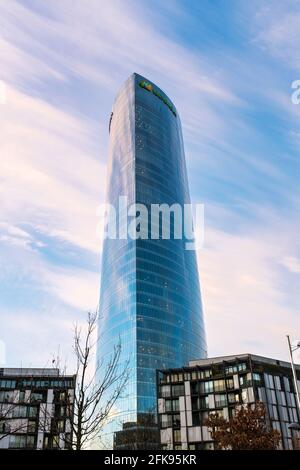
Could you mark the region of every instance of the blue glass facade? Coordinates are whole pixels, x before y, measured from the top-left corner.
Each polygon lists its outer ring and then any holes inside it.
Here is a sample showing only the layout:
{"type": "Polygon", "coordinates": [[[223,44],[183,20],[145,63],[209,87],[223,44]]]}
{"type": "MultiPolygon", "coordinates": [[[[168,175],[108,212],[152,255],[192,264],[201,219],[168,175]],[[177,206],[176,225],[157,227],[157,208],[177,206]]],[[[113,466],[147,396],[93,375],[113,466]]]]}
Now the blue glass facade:
{"type": "MultiPolygon", "coordinates": [[[[174,223],[170,239],[145,239],[105,239],[103,248],[101,284],[98,358],[104,360],[110,355],[119,337],[122,344],[122,358],[130,360],[130,381],[126,395],[117,405],[118,419],[114,420],[111,430],[122,429],[121,423],[136,422],[140,413],[155,413],[156,399],[156,369],[180,367],[190,360],[206,357],[206,345],[196,256],[196,252],[185,249],[185,239],[173,239],[174,223]]],[[[190,202],[180,119],[174,106],[169,99],[160,89],[140,75],[134,73],[124,84],[116,97],[111,118],[107,202],[118,208],[119,196],[127,196],[128,204],[141,203],[150,208],[150,204],[186,204],[190,202]]]]}

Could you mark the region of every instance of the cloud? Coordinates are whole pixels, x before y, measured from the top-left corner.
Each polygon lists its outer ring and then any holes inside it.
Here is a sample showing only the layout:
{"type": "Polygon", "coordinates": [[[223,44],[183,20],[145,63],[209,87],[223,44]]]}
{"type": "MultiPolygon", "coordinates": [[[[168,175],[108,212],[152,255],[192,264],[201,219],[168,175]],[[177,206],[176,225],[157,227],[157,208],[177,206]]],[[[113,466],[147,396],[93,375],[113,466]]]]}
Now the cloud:
{"type": "Polygon", "coordinates": [[[256,32],[255,41],[263,48],[292,67],[299,70],[300,54],[298,46],[300,38],[299,26],[300,18],[300,13],[299,2],[291,1],[281,3],[273,3],[268,6],[260,6],[260,9],[256,16],[256,32]]]}
{"type": "Polygon", "coordinates": [[[300,274],[300,258],[298,258],[290,256],[291,257],[285,257],[282,261],[283,266],[284,266],[291,272],[296,274],[300,274]]]}
{"type": "Polygon", "coordinates": [[[5,108],[5,113],[0,114],[0,124],[2,131],[0,145],[1,159],[0,166],[1,176],[0,201],[2,220],[12,225],[23,223],[30,224],[37,230],[47,234],[70,242],[79,247],[99,253],[99,248],[96,236],[97,216],[96,212],[98,203],[104,192],[105,167],[93,152],[89,140],[95,138],[86,120],[68,114],[39,99],[24,94],[9,86],[5,108]]]}
{"type": "MultiPolygon", "coordinates": [[[[162,86],[176,103],[189,133],[213,137],[212,130],[224,129],[228,125],[221,118],[218,109],[219,105],[240,106],[242,102],[231,88],[230,82],[220,69],[216,72],[215,68],[200,50],[193,51],[160,32],[156,25],[151,24],[140,12],[135,1],[128,2],[124,10],[122,2],[115,1],[100,5],[98,1],[90,1],[88,9],[83,2],[66,2],[50,3],[44,9],[44,14],[39,14],[14,1],[3,3],[2,21],[6,32],[6,39],[20,50],[14,67],[7,67],[15,84],[24,86],[32,81],[32,75],[21,67],[31,61],[41,61],[41,67],[36,63],[31,64],[37,79],[42,80],[46,77],[44,68],[50,65],[58,75],[57,79],[70,81],[80,78],[96,85],[99,90],[102,86],[109,90],[112,98],[124,79],[134,71],[147,75],[162,86]],[[33,25],[29,33],[26,23],[33,25]],[[147,46],[151,37],[151,46],[147,46]],[[203,114],[207,119],[202,119],[203,114]],[[18,77],[14,69],[19,73],[18,77]]],[[[49,74],[48,80],[57,78],[53,75],[49,74]]],[[[8,57],[14,55],[8,52],[8,57]]]]}
{"type": "Polygon", "coordinates": [[[241,352],[248,352],[288,359],[288,352],[284,336],[289,333],[296,338],[300,328],[299,310],[300,305],[297,293],[299,282],[296,275],[300,272],[299,258],[284,255],[292,251],[300,256],[300,247],[298,241],[298,227],[288,224],[283,227],[280,219],[268,216],[254,226],[245,225],[235,232],[231,231],[217,230],[211,226],[206,226],[204,248],[198,254],[209,349],[209,355],[235,354],[241,352]],[[290,271],[290,276],[287,282],[286,272],[282,268],[283,263],[290,271]]]}
{"type": "MultiPolygon", "coordinates": [[[[225,43],[226,30],[212,31],[209,47],[200,34],[197,43],[190,44],[188,40],[191,15],[180,3],[176,3],[176,17],[185,33],[180,39],[176,22],[167,28],[161,10],[133,1],[125,2],[74,1],[54,2],[22,2],[0,0],[2,37],[0,41],[1,79],[6,81],[6,103],[0,106],[0,208],[1,316],[2,332],[9,346],[9,360],[17,362],[21,356],[28,362],[33,357],[32,344],[46,356],[58,342],[70,345],[69,328],[74,319],[82,319],[83,310],[94,307],[98,299],[98,266],[101,247],[96,234],[98,205],[104,198],[109,113],[116,91],[129,74],[135,71],[145,75],[164,89],[175,103],[182,120],[194,199],[200,197],[210,207],[214,204],[224,207],[210,218],[206,231],[207,244],[200,256],[200,268],[210,354],[237,353],[250,349],[255,353],[286,357],[283,334],[297,332],[299,252],[297,224],[297,154],[290,151],[291,136],[297,136],[297,119],[300,108],[290,105],[290,89],[284,95],[282,65],[297,66],[297,21],[273,5],[271,11],[246,6],[235,9],[233,35],[237,34],[243,45],[225,43]],[[283,209],[284,221],[273,213],[277,203],[284,206],[283,202],[294,210],[283,209]],[[270,57],[276,58],[276,69],[268,63],[270,57]],[[263,48],[264,54],[257,54],[258,48],[263,48]]],[[[201,22],[208,20],[202,10],[201,22]]],[[[168,13],[173,20],[173,4],[168,13]]]]}
{"type": "Polygon", "coordinates": [[[34,311],[24,308],[20,309],[16,308],[14,312],[1,308],[2,327],[1,328],[1,338],[3,338],[6,352],[6,362],[3,366],[28,367],[52,367],[51,359],[56,356],[59,350],[62,357],[62,363],[66,358],[68,365],[68,370],[73,374],[75,365],[72,355],[71,345],[72,343],[72,329],[76,319],[73,312],[68,311],[60,305],[59,307],[48,302],[47,310],[41,305],[39,311],[34,311]],[[10,338],[15,338],[12,342],[10,338]]]}
{"type": "MultiPolygon", "coordinates": [[[[0,309],[1,325],[0,338],[6,345],[6,366],[12,365],[19,366],[22,360],[23,366],[37,366],[44,367],[56,352],[60,344],[62,357],[67,357],[71,372],[73,367],[72,342],[73,337],[72,330],[75,322],[83,323],[87,310],[95,310],[98,304],[99,294],[99,276],[97,271],[64,265],[58,266],[51,262],[46,260],[41,249],[30,249],[22,244],[6,243],[1,242],[0,247],[0,309]]],[[[22,238],[28,241],[28,236],[22,238]]]]}
{"type": "Polygon", "coordinates": [[[99,275],[97,272],[93,272],[82,270],[75,270],[73,269],[68,272],[67,270],[48,272],[46,276],[50,290],[60,299],[65,303],[83,311],[96,310],[97,308],[99,297],[99,275]]]}
{"type": "Polygon", "coordinates": [[[17,47],[8,41],[0,38],[0,50],[2,70],[1,71],[1,78],[6,81],[12,81],[15,83],[21,83],[24,77],[30,78],[31,82],[41,82],[42,79],[51,78],[57,80],[64,80],[64,76],[53,68],[49,67],[44,61],[34,57],[23,49],[17,47]]]}

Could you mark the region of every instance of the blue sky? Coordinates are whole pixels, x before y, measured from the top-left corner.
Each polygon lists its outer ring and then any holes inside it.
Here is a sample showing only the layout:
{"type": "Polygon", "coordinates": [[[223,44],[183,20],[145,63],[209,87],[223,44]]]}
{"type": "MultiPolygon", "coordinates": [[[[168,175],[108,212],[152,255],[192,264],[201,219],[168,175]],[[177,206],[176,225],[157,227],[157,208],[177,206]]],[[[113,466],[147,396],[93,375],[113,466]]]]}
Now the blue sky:
{"type": "Polygon", "coordinates": [[[300,274],[299,207],[300,106],[291,102],[291,83],[300,78],[299,24],[300,20],[300,1],[251,1],[126,1],[67,0],[46,2],[39,0],[0,0],[0,78],[6,89],[6,100],[0,106],[0,340],[6,347],[6,366],[46,366],[59,348],[71,363],[72,324],[84,320],[86,310],[96,308],[99,294],[101,243],[97,236],[97,206],[104,201],[108,139],[108,121],[115,94],[125,79],[134,71],[147,77],[165,91],[175,104],[181,116],[192,200],[205,204],[205,244],[198,256],[209,351],[210,355],[250,352],[287,359],[286,333],[295,338],[300,336],[300,309],[299,290],[300,274]]]}

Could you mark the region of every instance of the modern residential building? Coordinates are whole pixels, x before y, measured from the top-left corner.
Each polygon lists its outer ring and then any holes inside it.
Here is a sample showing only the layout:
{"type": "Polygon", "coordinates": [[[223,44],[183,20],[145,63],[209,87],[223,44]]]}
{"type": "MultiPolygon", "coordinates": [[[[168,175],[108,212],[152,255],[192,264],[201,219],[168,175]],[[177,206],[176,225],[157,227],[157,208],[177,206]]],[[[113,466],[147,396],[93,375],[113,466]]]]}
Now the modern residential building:
{"type": "MultiPolygon", "coordinates": [[[[158,372],[158,410],[161,442],[164,449],[214,449],[214,443],[206,426],[205,421],[210,413],[217,413],[227,419],[234,413],[235,407],[245,404],[252,404],[259,400],[265,404],[268,424],[281,433],[281,449],[288,449],[299,448],[300,440],[299,428],[300,418],[296,397],[292,371],[290,363],[249,354],[236,355],[191,361],[187,367],[169,369],[158,372]]],[[[295,369],[298,377],[298,387],[300,387],[300,365],[295,369]]]]}
{"type": "MultiPolygon", "coordinates": [[[[106,433],[122,431],[123,423],[132,430],[132,436],[138,435],[135,425],[146,420],[144,414],[156,416],[156,369],[176,367],[198,357],[206,357],[206,345],[196,256],[195,251],[187,250],[184,237],[176,239],[174,235],[174,213],[170,213],[171,226],[169,239],[164,238],[160,227],[158,239],[151,238],[150,220],[148,230],[135,239],[127,236],[127,218],[123,204],[126,199],[126,205],[139,204],[151,211],[151,204],[180,205],[189,204],[190,200],[180,119],[176,108],[162,90],[142,76],[135,73],[129,77],[120,90],[114,103],[109,125],[110,139],[107,202],[116,208],[118,233],[116,239],[105,238],[103,245],[100,310],[98,359],[107,363],[119,337],[122,344],[122,361],[130,360],[131,378],[124,399],[119,401],[117,407],[118,415],[106,433]]],[[[117,442],[122,441],[118,433],[117,442]]],[[[141,448],[145,448],[145,443],[141,443],[141,448]]]]}
{"type": "Polygon", "coordinates": [[[64,449],[69,447],[72,435],[71,421],[73,417],[73,405],[75,385],[75,376],[61,376],[58,369],[37,369],[33,368],[25,369],[4,368],[0,370],[0,449],[64,449]]]}

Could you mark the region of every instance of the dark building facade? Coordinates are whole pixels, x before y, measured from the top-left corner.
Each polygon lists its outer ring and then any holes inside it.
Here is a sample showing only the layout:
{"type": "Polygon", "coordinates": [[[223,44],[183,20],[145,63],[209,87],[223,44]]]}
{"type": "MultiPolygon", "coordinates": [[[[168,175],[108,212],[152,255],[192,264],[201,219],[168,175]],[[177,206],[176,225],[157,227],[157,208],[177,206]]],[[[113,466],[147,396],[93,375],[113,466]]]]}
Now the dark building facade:
{"type": "MultiPolygon", "coordinates": [[[[122,423],[126,423],[126,429],[135,427],[128,424],[148,421],[144,414],[156,416],[156,369],[180,366],[193,358],[206,356],[206,345],[196,256],[194,251],[185,250],[185,239],[174,239],[174,220],[171,213],[170,238],[165,240],[160,230],[158,239],[152,239],[150,226],[139,238],[133,239],[124,235],[126,214],[117,210],[117,224],[121,229],[116,239],[105,238],[103,246],[100,309],[98,359],[107,361],[119,336],[122,344],[122,359],[130,361],[131,377],[126,396],[118,402],[118,417],[106,432],[122,431],[122,423]]],[[[107,202],[116,208],[120,207],[120,197],[126,197],[128,205],[141,204],[150,211],[152,204],[182,205],[190,203],[186,168],[180,120],[176,108],[162,90],[138,74],[133,74],[126,81],[116,97],[109,125],[110,139],[107,202]]],[[[114,440],[122,441],[119,433],[114,440]]]]}
{"type": "Polygon", "coordinates": [[[5,368],[0,370],[0,449],[34,449],[38,450],[55,449],[64,449],[69,448],[72,436],[73,405],[75,385],[75,376],[59,376],[59,369],[23,369],[5,368]]]}
{"type": "MultiPolygon", "coordinates": [[[[249,354],[242,355],[211,358],[190,362],[188,367],[158,371],[158,407],[160,436],[163,449],[214,449],[214,443],[206,426],[205,421],[210,413],[217,413],[227,419],[234,413],[235,408],[244,404],[252,404],[259,400],[265,404],[268,424],[281,433],[281,449],[299,449],[300,439],[299,431],[292,432],[290,425],[300,424],[300,419],[291,367],[290,363],[249,354]]],[[[296,366],[296,371],[298,378],[298,388],[300,388],[300,366],[296,366]]]]}

